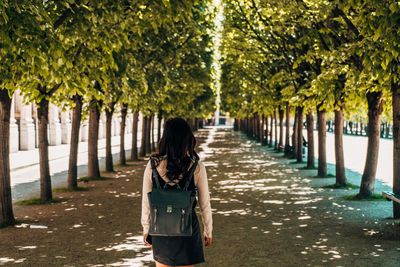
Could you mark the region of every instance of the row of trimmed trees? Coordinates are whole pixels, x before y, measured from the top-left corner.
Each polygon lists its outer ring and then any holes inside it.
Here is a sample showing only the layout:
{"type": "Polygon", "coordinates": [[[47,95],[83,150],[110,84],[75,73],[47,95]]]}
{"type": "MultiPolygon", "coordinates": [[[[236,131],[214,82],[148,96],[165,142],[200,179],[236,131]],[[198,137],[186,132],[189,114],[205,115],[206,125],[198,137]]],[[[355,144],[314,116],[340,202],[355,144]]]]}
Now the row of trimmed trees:
{"type": "MultiPolygon", "coordinates": [[[[284,1],[272,0],[267,2],[258,0],[243,2],[227,0],[224,8],[225,16],[223,37],[222,91],[223,109],[229,112],[232,117],[247,121],[246,125],[258,125],[259,118],[265,118],[260,124],[272,125],[266,121],[280,121],[282,126],[282,114],[285,114],[287,129],[292,115],[294,124],[291,136],[277,139],[277,149],[288,148],[290,138],[294,157],[302,163],[303,121],[307,122],[308,135],[311,139],[313,115],[315,113],[318,129],[318,176],[327,176],[326,161],[326,148],[327,114],[332,114],[334,118],[336,173],[336,183],[338,187],[347,185],[343,147],[343,134],[344,122],[360,118],[367,123],[368,146],[364,171],[361,180],[358,198],[368,198],[373,194],[377,167],[382,117],[385,117],[385,122],[393,125],[393,193],[400,195],[400,135],[399,131],[400,109],[399,103],[400,71],[399,65],[400,59],[398,39],[400,35],[396,22],[400,12],[400,5],[386,1],[284,1]]],[[[400,217],[400,205],[394,202],[393,209],[395,219],[400,217]]],[[[306,166],[313,167],[311,154],[306,166]]]]}
{"type": "Polygon", "coordinates": [[[45,1],[37,0],[27,1],[5,0],[0,5],[0,107],[0,226],[12,225],[15,220],[13,214],[10,181],[9,140],[10,114],[12,95],[18,89],[25,102],[34,103],[37,109],[40,165],[40,199],[44,202],[51,202],[53,198],[49,162],[48,141],[49,103],[72,109],[72,129],[67,181],[69,189],[77,188],[77,163],[79,132],[81,120],[88,117],[89,125],[88,156],[88,177],[101,178],[98,157],[98,139],[100,114],[105,111],[106,121],[106,171],[113,171],[113,162],[111,150],[111,121],[116,111],[121,113],[121,163],[126,162],[124,132],[128,111],[133,113],[132,152],[130,156],[134,160],[152,150],[159,137],[154,135],[155,119],[161,124],[162,119],[172,116],[181,116],[187,118],[202,118],[212,114],[215,96],[211,88],[213,19],[214,13],[212,1],[125,1],[98,0],[45,1]],[[142,123],[144,131],[141,145],[138,152],[138,123],[142,123]],[[144,115],[143,122],[138,122],[139,112],[144,115]]]}

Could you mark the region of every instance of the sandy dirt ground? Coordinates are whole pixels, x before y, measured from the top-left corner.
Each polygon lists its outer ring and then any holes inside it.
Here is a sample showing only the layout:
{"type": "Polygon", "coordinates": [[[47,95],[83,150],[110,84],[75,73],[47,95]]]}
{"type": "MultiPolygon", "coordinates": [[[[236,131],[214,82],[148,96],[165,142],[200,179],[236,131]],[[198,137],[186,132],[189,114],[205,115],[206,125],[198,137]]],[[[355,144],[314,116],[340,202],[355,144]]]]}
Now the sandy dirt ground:
{"type": "MultiPolygon", "coordinates": [[[[391,203],[384,201],[358,202],[344,200],[343,196],[354,194],[356,190],[339,190],[323,189],[323,185],[332,184],[334,180],[312,178],[315,171],[299,170],[302,165],[292,164],[280,154],[247,139],[241,134],[228,129],[213,129],[198,131],[200,155],[206,166],[209,177],[214,223],[214,246],[205,250],[207,262],[201,266],[400,266],[400,222],[388,218],[391,213],[391,203]]],[[[0,229],[0,265],[13,266],[153,266],[151,250],[142,245],[140,218],[142,177],[146,161],[141,161],[117,168],[116,173],[104,173],[107,179],[100,181],[91,181],[81,186],[90,187],[89,191],[54,193],[62,202],[49,205],[29,206],[15,206],[15,213],[19,222],[17,226],[0,229]]]]}

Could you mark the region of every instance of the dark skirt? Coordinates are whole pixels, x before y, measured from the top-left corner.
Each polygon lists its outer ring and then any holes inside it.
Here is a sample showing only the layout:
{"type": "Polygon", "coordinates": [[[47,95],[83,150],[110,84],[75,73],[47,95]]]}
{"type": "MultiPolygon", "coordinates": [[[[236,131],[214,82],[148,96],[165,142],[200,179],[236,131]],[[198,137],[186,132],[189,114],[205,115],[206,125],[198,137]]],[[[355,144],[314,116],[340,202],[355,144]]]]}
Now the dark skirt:
{"type": "Polygon", "coordinates": [[[201,263],[205,261],[204,256],[202,240],[198,219],[195,212],[193,210],[193,218],[192,222],[193,232],[192,236],[184,237],[172,237],[156,236],[152,236],[152,245],[154,260],[160,263],[167,265],[173,266],[192,265],[201,263]]]}

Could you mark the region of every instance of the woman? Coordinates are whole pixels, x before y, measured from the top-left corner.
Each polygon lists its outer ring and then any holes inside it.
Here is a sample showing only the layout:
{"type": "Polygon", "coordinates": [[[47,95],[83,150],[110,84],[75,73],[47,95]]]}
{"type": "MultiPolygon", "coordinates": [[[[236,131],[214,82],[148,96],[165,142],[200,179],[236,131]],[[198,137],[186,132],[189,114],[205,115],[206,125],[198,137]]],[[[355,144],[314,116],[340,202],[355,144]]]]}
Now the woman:
{"type": "MultiPolygon", "coordinates": [[[[177,237],[165,236],[148,236],[150,224],[150,210],[149,201],[147,195],[151,192],[153,187],[152,178],[152,168],[149,160],[144,173],[142,201],[142,215],[141,222],[143,227],[144,243],[148,246],[152,246],[154,258],[157,267],[174,266],[193,266],[204,261],[203,247],[199,224],[195,211],[196,201],[193,206],[192,212],[193,216],[192,224],[193,232],[192,236],[177,237]]],[[[192,165],[199,160],[199,156],[195,151],[196,140],[188,123],[183,118],[174,118],[166,121],[163,134],[159,146],[159,152],[151,157],[155,163],[155,169],[158,173],[159,181],[162,187],[167,183],[168,187],[182,186],[190,177],[185,176],[192,165]]],[[[198,162],[189,186],[187,190],[192,190],[194,194],[197,192],[199,204],[201,210],[204,228],[204,239],[206,248],[212,245],[212,217],[206,170],[203,162],[198,162]]]]}

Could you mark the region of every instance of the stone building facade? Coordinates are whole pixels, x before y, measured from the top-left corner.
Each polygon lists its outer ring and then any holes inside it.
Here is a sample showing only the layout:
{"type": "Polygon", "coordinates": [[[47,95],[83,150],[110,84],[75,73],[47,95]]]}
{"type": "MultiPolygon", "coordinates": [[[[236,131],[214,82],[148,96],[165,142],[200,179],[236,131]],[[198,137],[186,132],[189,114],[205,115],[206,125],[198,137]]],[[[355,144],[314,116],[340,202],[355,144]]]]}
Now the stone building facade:
{"type": "MultiPolygon", "coordinates": [[[[11,109],[10,132],[10,152],[24,151],[36,149],[38,146],[38,135],[37,131],[38,127],[37,111],[34,103],[24,103],[22,96],[21,96],[18,91],[14,94],[11,109]]],[[[49,110],[49,121],[48,130],[49,146],[57,146],[63,144],[69,144],[71,137],[71,124],[72,114],[71,110],[67,110],[63,111],[60,107],[50,103],[49,110]]],[[[113,117],[112,126],[112,136],[116,136],[120,135],[120,125],[121,117],[119,112],[115,112],[113,117]]],[[[106,117],[104,112],[101,113],[99,125],[99,140],[105,138],[106,132],[106,117]]],[[[81,123],[80,136],[79,138],[81,142],[88,142],[88,120],[83,120],[81,123]]],[[[130,134],[132,130],[133,114],[129,112],[126,119],[125,134],[130,134]]],[[[141,126],[142,114],[140,114],[139,118],[138,133],[140,139],[141,134],[141,126]]],[[[155,120],[155,129],[157,129],[157,120],[155,120]]]]}

